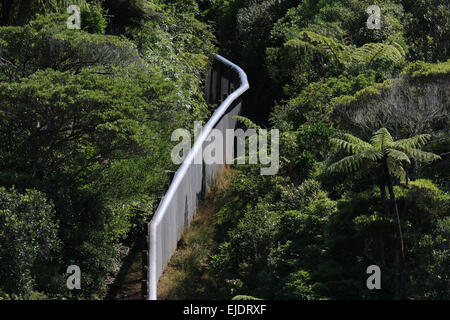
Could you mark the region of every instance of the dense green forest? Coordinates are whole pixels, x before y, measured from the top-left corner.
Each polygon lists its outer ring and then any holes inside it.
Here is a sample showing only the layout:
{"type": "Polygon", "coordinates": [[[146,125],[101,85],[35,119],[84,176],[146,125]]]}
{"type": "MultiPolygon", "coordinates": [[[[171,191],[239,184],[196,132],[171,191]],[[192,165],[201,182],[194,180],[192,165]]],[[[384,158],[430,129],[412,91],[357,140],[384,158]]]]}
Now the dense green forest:
{"type": "Polygon", "coordinates": [[[143,230],[168,185],[170,172],[175,169],[170,160],[171,132],[178,127],[190,127],[194,120],[207,119],[209,112],[203,97],[204,78],[215,50],[211,28],[197,19],[198,9],[194,1],[128,1],[119,5],[116,1],[98,1],[76,2],[82,6],[81,30],[69,30],[66,26],[66,3],[61,1],[3,1],[1,10],[0,51],[0,298],[95,298],[104,295],[108,275],[118,267],[119,245],[143,230]],[[79,265],[84,280],[81,290],[68,290],[66,286],[66,267],[72,264],[79,265]]]}
{"type": "Polygon", "coordinates": [[[141,235],[169,184],[175,166],[170,162],[171,134],[175,128],[192,128],[194,120],[208,120],[212,110],[203,97],[204,82],[216,51],[241,66],[248,75],[251,89],[244,99],[243,109],[246,126],[280,129],[280,171],[274,176],[262,176],[259,165],[233,165],[230,184],[224,190],[226,201],[214,217],[216,247],[206,262],[215,287],[215,298],[229,299],[239,295],[270,299],[450,299],[450,134],[449,130],[450,88],[450,9],[448,0],[71,0],[3,0],[0,5],[0,299],[91,299],[104,298],[109,277],[120,267],[120,247],[141,235]],[[66,267],[72,264],[81,266],[83,281],[81,290],[66,289],[66,267]],[[366,267],[377,264],[382,272],[382,290],[368,290],[366,267]],[[81,6],[81,30],[67,29],[68,3],[81,6]],[[381,29],[368,29],[366,8],[375,3],[381,10],[381,29]]]}
{"type": "Polygon", "coordinates": [[[448,1],[372,1],[350,0],[333,1],[217,0],[207,10],[208,17],[217,22],[217,36],[223,52],[233,58],[248,72],[252,88],[247,101],[248,115],[259,125],[280,129],[280,173],[274,176],[261,176],[255,166],[238,166],[227,194],[229,200],[218,213],[216,222],[221,234],[219,250],[212,256],[209,267],[217,280],[217,288],[226,299],[238,295],[249,295],[267,299],[450,299],[450,237],[449,158],[450,11],[448,1]],[[378,265],[382,271],[382,290],[368,290],[366,268],[370,265],[378,265]],[[366,8],[373,3],[381,8],[381,29],[368,30],[366,8]]]}

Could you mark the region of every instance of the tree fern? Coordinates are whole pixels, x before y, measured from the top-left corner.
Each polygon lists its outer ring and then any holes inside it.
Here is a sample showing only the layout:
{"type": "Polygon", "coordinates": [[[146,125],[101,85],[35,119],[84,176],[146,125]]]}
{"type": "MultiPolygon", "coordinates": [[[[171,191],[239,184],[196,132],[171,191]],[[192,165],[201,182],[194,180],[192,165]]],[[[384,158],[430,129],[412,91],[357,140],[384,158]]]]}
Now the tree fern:
{"type": "Polygon", "coordinates": [[[398,45],[392,45],[381,43],[369,43],[365,44],[361,47],[354,49],[352,53],[352,59],[359,63],[366,63],[370,65],[377,60],[381,60],[382,59],[391,61],[395,63],[399,62],[404,58],[405,54],[404,50],[398,45]]]}
{"type": "Polygon", "coordinates": [[[308,31],[303,31],[299,33],[299,37],[288,41],[284,46],[297,47],[306,47],[317,51],[331,60],[340,63],[345,63],[349,58],[347,47],[337,42],[333,39],[314,32],[308,31]]]}
{"type": "Polygon", "coordinates": [[[364,63],[371,64],[378,60],[388,60],[394,63],[398,63],[404,59],[405,55],[405,50],[397,43],[391,41],[391,44],[379,43],[371,43],[365,44],[361,47],[354,49],[338,42],[333,39],[311,31],[301,31],[297,38],[289,40],[285,44],[286,47],[298,48],[303,47],[311,49],[318,52],[322,55],[326,57],[331,61],[340,64],[348,65],[356,63],[364,63]]]}
{"type": "Polygon", "coordinates": [[[366,142],[350,134],[344,134],[342,139],[331,139],[331,143],[339,148],[353,154],[331,165],[328,169],[331,172],[343,172],[348,173],[359,169],[365,164],[386,163],[389,173],[398,178],[403,182],[406,180],[406,172],[404,168],[404,164],[410,164],[412,160],[424,162],[434,161],[441,158],[437,155],[417,149],[429,140],[430,135],[419,135],[411,138],[394,141],[387,128],[382,128],[374,133],[369,143],[366,142]]]}
{"type": "Polygon", "coordinates": [[[339,147],[353,154],[338,161],[328,167],[328,171],[348,173],[355,171],[365,166],[377,165],[378,182],[380,189],[380,193],[386,214],[393,208],[397,223],[401,253],[401,259],[402,273],[404,273],[404,268],[405,254],[402,228],[391,175],[403,182],[407,182],[407,176],[406,167],[412,160],[419,161],[433,161],[441,158],[432,153],[422,151],[417,148],[422,145],[430,138],[429,135],[419,135],[411,138],[394,141],[387,128],[381,128],[373,134],[369,144],[362,141],[360,139],[349,134],[344,135],[342,139],[333,139],[332,142],[339,147]],[[386,185],[389,192],[389,199],[392,205],[387,204],[386,185]]]}

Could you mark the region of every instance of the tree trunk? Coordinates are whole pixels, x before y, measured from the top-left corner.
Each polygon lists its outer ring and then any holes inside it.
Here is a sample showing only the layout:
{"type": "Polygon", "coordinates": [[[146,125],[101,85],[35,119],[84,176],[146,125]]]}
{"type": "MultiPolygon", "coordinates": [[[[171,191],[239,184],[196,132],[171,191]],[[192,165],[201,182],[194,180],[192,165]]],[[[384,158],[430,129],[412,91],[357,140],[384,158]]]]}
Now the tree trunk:
{"type": "Polygon", "coordinates": [[[385,183],[379,183],[379,186],[381,197],[384,210],[384,214],[385,214],[384,218],[387,218],[389,215],[390,210],[389,205],[389,204],[386,192],[386,187],[385,183]]]}
{"type": "Polygon", "coordinates": [[[404,246],[403,237],[400,220],[398,209],[391,179],[392,178],[388,177],[388,187],[391,203],[394,209],[394,211],[397,221],[398,231],[399,233],[400,243],[401,254],[404,258],[404,246]]]}
{"type": "MultiPolygon", "coordinates": [[[[390,210],[389,205],[389,204],[386,193],[386,187],[384,183],[380,181],[379,185],[382,202],[384,211],[383,218],[384,222],[385,222],[389,215],[390,210]]],[[[384,234],[380,233],[380,256],[383,268],[386,264],[385,258],[384,241],[384,234]]]]}
{"type": "Polygon", "coordinates": [[[399,268],[400,270],[399,255],[399,248],[400,247],[396,246],[395,251],[395,257],[394,276],[394,300],[399,300],[401,299],[400,286],[400,279],[399,272],[400,274],[399,268]]]}
{"type": "Polygon", "coordinates": [[[396,217],[398,229],[399,237],[400,257],[399,261],[400,265],[400,296],[399,294],[400,299],[406,299],[406,278],[405,261],[405,257],[403,236],[398,208],[393,187],[392,180],[388,168],[387,163],[388,162],[384,161],[384,168],[386,180],[387,182],[390,199],[396,217]]]}

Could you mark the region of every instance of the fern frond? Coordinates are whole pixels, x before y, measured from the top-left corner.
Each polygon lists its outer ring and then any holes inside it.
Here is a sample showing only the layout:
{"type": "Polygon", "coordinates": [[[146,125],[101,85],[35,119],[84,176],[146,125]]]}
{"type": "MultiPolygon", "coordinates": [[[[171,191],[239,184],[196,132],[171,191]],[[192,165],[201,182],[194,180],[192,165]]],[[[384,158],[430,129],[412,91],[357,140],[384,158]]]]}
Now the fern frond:
{"type": "MultiPolygon", "coordinates": [[[[366,146],[367,143],[363,144],[358,141],[349,141],[337,138],[333,138],[329,140],[331,143],[339,148],[344,150],[350,153],[354,154],[365,151],[372,147],[370,144],[369,145],[368,143],[369,147],[366,146]]],[[[359,138],[353,137],[357,140],[359,138]]]]}
{"type": "Polygon", "coordinates": [[[327,170],[330,172],[349,173],[357,170],[365,164],[369,162],[375,162],[380,159],[381,159],[382,155],[379,151],[370,150],[365,152],[364,152],[349,156],[348,156],[333,164],[329,166],[327,170]]]}
{"type": "Polygon", "coordinates": [[[418,149],[412,148],[404,148],[406,149],[402,150],[405,154],[407,154],[409,158],[417,161],[424,162],[431,162],[442,159],[441,158],[441,157],[433,153],[423,151],[418,149]]]}
{"type": "Polygon", "coordinates": [[[382,43],[368,43],[360,47],[355,49],[352,53],[352,57],[355,61],[360,63],[363,62],[367,63],[370,65],[377,60],[383,59],[391,61],[395,63],[399,62],[404,58],[405,54],[404,50],[394,45],[390,45],[382,43]]]}
{"type": "Polygon", "coordinates": [[[431,137],[431,135],[429,134],[421,134],[414,137],[399,140],[395,142],[394,141],[393,147],[405,149],[406,148],[418,148],[425,144],[431,137]]]}
{"type": "Polygon", "coordinates": [[[391,148],[388,148],[386,149],[388,157],[392,159],[393,161],[400,162],[404,161],[410,164],[411,162],[408,156],[408,155],[403,152],[402,151],[391,148]]]}
{"type": "Polygon", "coordinates": [[[407,56],[406,55],[406,51],[404,47],[400,44],[397,42],[393,41],[390,43],[387,44],[393,46],[394,46],[402,56],[403,57],[407,56]]]}
{"type": "Polygon", "coordinates": [[[389,132],[386,128],[382,128],[377,131],[376,131],[371,139],[371,144],[375,147],[381,150],[388,147],[392,145],[393,141],[393,139],[389,132]]]}
{"type": "Polygon", "coordinates": [[[406,172],[400,162],[396,161],[392,158],[388,158],[387,161],[389,173],[396,177],[397,178],[403,183],[407,182],[406,181],[406,172]]]}
{"type": "Polygon", "coordinates": [[[363,151],[367,150],[372,149],[372,145],[369,143],[357,137],[347,133],[343,135],[347,141],[351,143],[357,147],[355,150],[359,151],[363,151]]]}
{"type": "Polygon", "coordinates": [[[328,57],[328,53],[324,50],[323,49],[318,47],[313,44],[309,43],[309,42],[298,39],[291,39],[284,43],[284,45],[285,47],[298,49],[299,48],[308,48],[314,51],[316,51],[323,55],[323,56],[328,57]]]}
{"type": "Polygon", "coordinates": [[[347,141],[337,138],[331,138],[330,140],[331,144],[335,145],[335,146],[348,152],[353,154],[357,150],[356,146],[355,146],[347,141]]]}
{"type": "Polygon", "coordinates": [[[262,300],[262,299],[251,296],[245,295],[238,295],[234,297],[233,296],[232,300],[262,300]]]}
{"type": "Polygon", "coordinates": [[[382,151],[371,149],[373,150],[369,150],[363,153],[362,156],[366,159],[370,160],[374,162],[376,162],[382,159],[383,157],[383,152],[380,152],[382,151]]]}
{"type": "Polygon", "coordinates": [[[248,118],[242,116],[236,115],[232,117],[237,120],[239,121],[248,129],[261,129],[261,127],[253,122],[248,118]]]}
{"type": "Polygon", "coordinates": [[[354,155],[346,157],[334,163],[328,167],[328,171],[330,172],[343,173],[349,173],[360,168],[363,162],[361,161],[363,160],[359,154],[355,155],[354,155]]]}
{"type": "Polygon", "coordinates": [[[297,47],[302,46],[312,49],[317,51],[329,59],[339,63],[345,64],[350,62],[350,56],[347,47],[344,45],[339,43],[333,39],[311,31],[301,31],[297,39],[290,40],[284,45],[297,47]]]}

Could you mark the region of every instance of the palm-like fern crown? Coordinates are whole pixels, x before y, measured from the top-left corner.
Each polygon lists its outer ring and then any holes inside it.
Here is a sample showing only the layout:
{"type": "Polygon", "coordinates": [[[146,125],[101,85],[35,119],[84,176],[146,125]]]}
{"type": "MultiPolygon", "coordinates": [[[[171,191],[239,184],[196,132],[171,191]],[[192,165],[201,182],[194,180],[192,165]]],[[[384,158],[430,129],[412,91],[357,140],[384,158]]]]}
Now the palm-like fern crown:
{"type": "Polygon", "coordinates": [[[386,160],[389,172],[403,182],[406,178],[406,174],[403,164],[410,164],[412,160],[424,162],[432,162],[441,158],[437,155],[418,149],[427,142],[432,137],[428,134],[422,134],[411,138],[394,141],[388,130],[384,127],[375,132],[369,143],[362,140],[350,134],[344,134],[342,139],[332,138],[331,142],[338,147],[352,154],[331,165],[328,170],[332,172],[351,172],[359,169],[364,165],[378,163],[386,160]]]}
{"type": "Polygon", "coordinates": [[[311,31],[303,31],[299,33],[298,38],[293,39],[286,42],[285,46],[294,48],[303,47],[309,48],[320,53],[335,63],[345,65],[361,63],[366,63],[370,65],[377,60],[381,59],[391,61],[398,64],[405,56],[405,51],[399,44],[393,41],[389,44],[381,43],[368,43],[358,48],[354,48],[340,44],[333,39],[311,31]]]}

